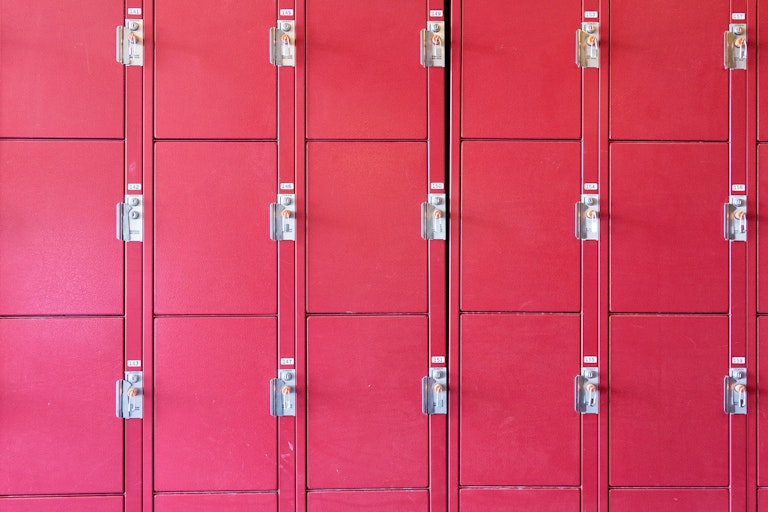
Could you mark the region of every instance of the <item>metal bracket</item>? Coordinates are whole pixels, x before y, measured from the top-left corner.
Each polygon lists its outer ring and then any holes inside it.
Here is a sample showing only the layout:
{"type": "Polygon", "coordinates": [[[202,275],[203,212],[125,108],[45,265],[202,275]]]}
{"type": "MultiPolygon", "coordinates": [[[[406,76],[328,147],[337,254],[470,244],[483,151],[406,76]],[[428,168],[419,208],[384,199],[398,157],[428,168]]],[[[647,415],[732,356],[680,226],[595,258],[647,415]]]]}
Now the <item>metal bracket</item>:
{"type": "Polygon", "coordinates": [[[595,194],[583,194],[581,197],[581,202],[575,204],[575,237],[582,240],[599,240],[599,195],[595,194]]]}
{"type": "Polygon", "coordinates": [[[447,377],[447,370],[444,368],[430,368],[429,376],[422,378],[422,412],[427,415],[442,414],[447,414],[447,392],[448,388],[447,377]]]}
{"type": "Polygon", "coordinates": [[[421,228],[422,238],[426,240],[447,240],[447,196],[444,194],[428,194],[428,202],[422,203],[421,208],[421,228]]]}
{"type": "Polygon", "coordinates": [[[144,27],[143,20],[139,19],[125,19],[125,26],[116,26],[116,61],[126,66],[143,66],[144,62],[144,27]]]}
{"type": "Polygon", "coordinates": [[[144,225],[143,216],[143,195],[139,194],[130,194],[125,196],[125,203],[117,203],[116,212],[116,239],[126,242],[143,242],[143,236],[144,225]]]}
{"type": "Polygon", "coordinates": [[[296,370],[278,370],[279,377],[270,380],[270,414],[275,417],[290,416],[296,416],[296,370]]]}
{"type": "Polygon", "coordinates": [[[277,194],[277,203],[271,203],[270,208],[270,238],[275,241],[296,241],[296,196],[293,194],[277,194]]]}
{"type": "Polygon", "coordinates": [[[731,368],[729,374],[724,381],[724,410],[727,414],[742,415],[747,414],[747,372],[746,368],[731,368]]]}
{"type": "Polygon", "coordinates": [[[274,65],[279,67],[283,66],[292,67],[296,67],[296,32],[294,20],[277,20],[277,27],[270,28],[270,62],[274,65]]]}
{"type": "Polygon", "coordinates": [[[742,195],[732,196],[729,196],[729,202],[724,205],[724,236],[726,240],[743,242],[747,242],[747,197],[742,195]]]}
{"type": "Polygon", "coordinates": [[[584,22],[579,30],[576,31],[576,64],[582,68],[599,68],[600,59],[599,36],[599,23],[595,22],[584,22]]]}
{"type": "Polygon", "coordinates": [[[143,419],[143,399],[144,387],[143,372],[139,371],[126,371],[124,374],[124,379],[116,381],[116,417],[123,419],[143,419]]]}
{"type": "Polygon", "coordinates": [[[599,410],[599,372],[597,368],[582,368],[580,375],[576,376],[575,381],[575,411],[583,414],[598,414],[599,410]]]}
{"type": "Polygon", "coordinates": [[[747,70],[747,28],[746,24],[729,24],[729,30],[724,33],[724,68],[731,70],[747,70]]]}
{"type": "Polygon", "coordinates": [[[425,67],[445,67],[446,63],[446,48],[445,25],[444,21],[429,21],[426,29],[420,31],[421,41],[421,64],[425,67]]]}

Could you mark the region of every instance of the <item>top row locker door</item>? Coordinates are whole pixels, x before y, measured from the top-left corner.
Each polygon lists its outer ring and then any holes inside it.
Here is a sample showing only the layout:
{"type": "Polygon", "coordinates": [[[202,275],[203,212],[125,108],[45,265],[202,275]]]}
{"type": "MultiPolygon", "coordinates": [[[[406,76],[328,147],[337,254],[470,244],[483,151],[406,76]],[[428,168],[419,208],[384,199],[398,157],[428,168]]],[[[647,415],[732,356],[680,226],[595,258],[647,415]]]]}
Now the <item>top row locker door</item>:
{"type": "Polygon", "coordinates": [[[307,136],[311,139],[424,140],[427,136],[427,72],[420,62],[419,31],[426,28],[427,6],[425,1],[393,0],[385,2],[360,2],[356,0],[308,0],[307,5],[306,49],[307,75],[307,136]]]}
{"type": "Polygon", "coordinates": [[[510,2],[506,0],[464,0],[462,19],[463,40],[462,47],[462,137],[467,138],[547,139],[578,139],[581,135],[581,73],[575,62],[575,32],[581,25],[581,1],[535,2],[510,2]]]}
{"type": "Polygon", "coordinates": [[[123,1],[85,0],[63,2],[0,0],[0,64],[2,71],[0,82],[0,138],[88,138],[117,139],[123,137],[124,103],[123,67],[115,61],[115,27],[124,23],[123,1]]]}
{"type": "Polygon", "coordinates": [[[276,69],[269,61],[269,28],[276,26],[277,8],[275,1],[230,0],[216,3],[215,8],[203,9],[186,0],[155,0],[156,47],[156,137],[162,139],[276,139],[277,121],[277,80],[276,69]]]}

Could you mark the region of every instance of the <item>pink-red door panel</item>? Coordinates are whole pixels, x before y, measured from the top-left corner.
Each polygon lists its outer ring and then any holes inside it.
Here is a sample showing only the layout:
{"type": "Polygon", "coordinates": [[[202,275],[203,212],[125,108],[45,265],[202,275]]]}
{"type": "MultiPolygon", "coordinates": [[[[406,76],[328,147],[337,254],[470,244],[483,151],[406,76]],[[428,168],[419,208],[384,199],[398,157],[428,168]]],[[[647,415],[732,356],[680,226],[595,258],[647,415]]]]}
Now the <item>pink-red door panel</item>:
{"type": "Polygon", "coordinates": [[[657,512],[727,512],[731,510],[729,503],[729,493],[727,489],[622,489],[610,491],[609,504],[611,512],[634,512],[650,510],[657,512]]]}
{"type": "Polygon", "coordinates": [[[429,493],[425,490],[408,490],[406,491],[376,491],[354,492],[345,491],[327,492],[309,492],[307,498],[308,512],[358,512],[362,510],[372,510],[406,512],[429,512],[429,493]]]}
{"type": "Polygon", "coordinates": [[[277,495],[274,493],[253,493],[225,494],[207,493],[205,494],[164,494],[156,496],[154,502],[154,512],[212,512],[216,511],[237,512],[278,512],[277,495]]]}
{"type": "Polygon", "coordinates": [[[551,488],[549,489],[461,489],[459,501],[461,512],[495,512],[520,511],[553,512],[581,512],[581,499],[579,489],[561,489],[551,488]]]}
{"type": "Polygon", "coordinates": [[[10,498],[6,499],[0,498],[0,509],[4,512],[115,512],[124,512],[123,496],[93,496],[91,497],[52,497],[30,498],[10,498]]]}

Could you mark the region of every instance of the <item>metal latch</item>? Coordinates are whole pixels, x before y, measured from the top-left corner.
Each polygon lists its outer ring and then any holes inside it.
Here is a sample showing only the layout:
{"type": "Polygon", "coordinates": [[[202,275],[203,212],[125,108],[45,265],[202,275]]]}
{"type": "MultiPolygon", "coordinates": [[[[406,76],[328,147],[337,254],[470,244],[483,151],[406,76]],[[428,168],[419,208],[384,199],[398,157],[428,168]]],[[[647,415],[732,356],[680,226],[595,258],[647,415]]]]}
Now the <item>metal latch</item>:
{"type": "Polygon", "coordinates": [[[270,239],[277,241],[296,241],[296,196],[293,194],[277,194],[277,203],[271,203],[270,208],[270,239]]]}
{"type": "Polygon", "coordinates": [[[290,416],[296,416],[296,370],[278,370],[279,377],[270,380],[270,414],[275,417],[290,416]]]}
{"type": "Polygon", "coordinates": [[[445,23],[441,21],[429,21],[426,29],[421,30],[421,64],[425,67],[445,67],[446,63],[446,50],[445,23]]]}
{"type": "Polygon", "coordinates": [[[593,22],[582,23],[582,28],[576,31],[576,64],[582,68],[598,68],[600,60],[599,41],[599,23],[593,22]]]}
{"type": "Polygon", "coordinates": [[[429,376],[422,378],[422,412],[427,415],[440,414],[447,414],[447,372],[445,368],[430,368],[429,376]]]}
{"type": "Polygon", "coordinates": [[[422,238],[426,240],[447,240],[447,206],[446,204],[447,198],[445,194],[428,194],[428,202],[422,203],[421,208],[421,226],[422,238]]]}
{"type": "Polygon", "coordinates": [[[724,65],[726,69],[733,70],[747,70],[747,28],[746,24],[729,24],[729,30],[724,33],[724,65]]]}
{"type": "Polygon", "coordinates": [[[139,19],[125,19],[125,26],[116,26],[116,61],[126,66],[143,66],[144,62],[144,43],[143,20],[139,19]]]}
{"type": "Polygon", "coordinates": [[[124,379],[116,381],[116,417],[124,419],[143,419],[143,393],[144,387],[143,372],[139,371],[126,371],[124,374],[124,379]]]}
{"type": "Polygon", "coordinates": [[[283,66],[296,67],[296,44],[295,20],[277,20],[277,27],[270,28],[270,62],[276,66],[283,66]]]}
{"type": "Polygon", "coordinates": [[[729,196],[729,202],[724,205],[724,236],[726,240],[743,242],[747,241],[747,200],[746,196],[729,196]]]}
{"type": "Polygon", "coordinates": [[[576,376],[575,381],[575,411],[583,414],[598,414],[599,410],[599,372],[597,368],[582,368],[580,375],[576,376]]]}
{"type": "Polygon", "coordinates": [[[131,194],[125,196],[125,203],[117,203],[116,212],[116,239],[126,242],[143,242],[143,229],[144,225],[143,218],[143,195],[139,194],[131,194]]]}
{"type": "Polygon", "coordinates": [[[724,409],[727,414],[747,414],[747,373],[746,368],[731,368],[729,374],[724,381],[724,409]]]}
{"type": "Polygon", "coordinates": [[[575,204],[575,237],[582,240],[599,240],[599,196],[596,194],[583,194],[581,197],[581,202],[575,204]]]}

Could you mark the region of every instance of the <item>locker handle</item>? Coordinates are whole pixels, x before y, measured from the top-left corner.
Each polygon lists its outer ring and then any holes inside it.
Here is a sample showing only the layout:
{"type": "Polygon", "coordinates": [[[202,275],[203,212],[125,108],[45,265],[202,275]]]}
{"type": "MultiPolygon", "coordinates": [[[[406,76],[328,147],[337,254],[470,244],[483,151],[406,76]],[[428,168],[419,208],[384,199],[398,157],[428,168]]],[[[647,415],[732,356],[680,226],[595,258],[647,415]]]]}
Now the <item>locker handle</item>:
{"type": "Polygon", "coordinates": [[[729,202],[724,204],[723,222],[724,230],[724,239],[730,241],[743,242],[747,242],[747,200],[746,196],[729,196],[729,202]]]}
{"type": "Polygon", "coordinates": [[[122,392],[124,380],[116,380],[116,417],[122,419],[123,419],[122,407],[123,397],[123,392],[122,392]]]}
{"type": "Polygon", "coordinates": [[[747,39],[747,28],[746,24],[729,24],[729,30],[724,33],[724,67],[729,70],[747,70],[747,50],[748,46],[747,39]]]}
{"type": "Polygon", "coordinates": [[[447,371],[443,368],[430,368],[429,375],[423,378],[421,382],[422,392],[422,413],[428,415],[434,415],[447,414],[447,371]]]}
{"type": "Polygon", "coordinates": [[[574,386],[574,403],[575,411],[582,414],[598,414],[599,410],[599,373],[597,368],[582,368],[581,373],[575,377],[574,386]]]}
{"type": "Polygon", "coordinates": [[[747,387],[746,368],[731,368],[729,374],[724,380],[724,410],[727,414],[736,415],[743,415],[747,414],[747,387]]]}

